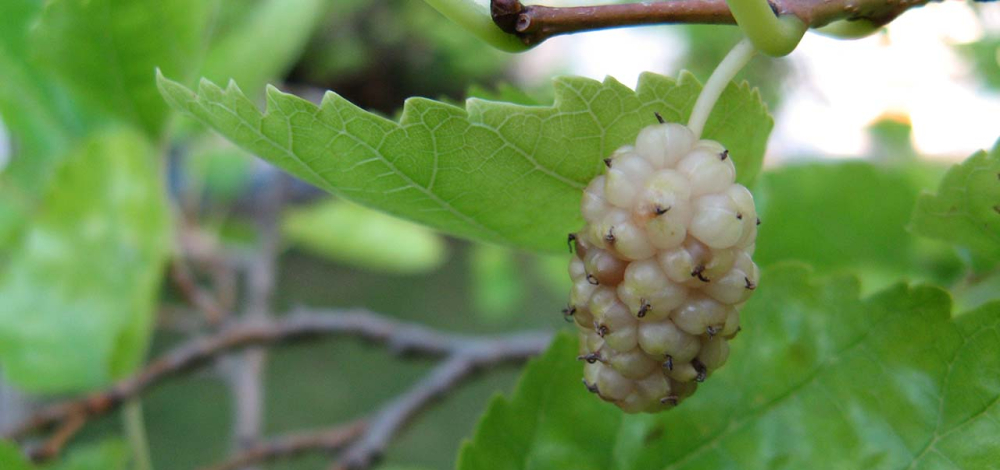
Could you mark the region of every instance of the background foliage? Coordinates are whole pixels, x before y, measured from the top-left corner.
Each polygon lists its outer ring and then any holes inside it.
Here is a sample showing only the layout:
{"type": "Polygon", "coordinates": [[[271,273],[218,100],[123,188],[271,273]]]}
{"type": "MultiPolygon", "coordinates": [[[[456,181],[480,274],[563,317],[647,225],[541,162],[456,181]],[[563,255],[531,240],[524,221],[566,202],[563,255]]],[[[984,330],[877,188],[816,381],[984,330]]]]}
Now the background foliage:
{"type": "MultiPolygon", "coordinates": [[[[364,307],[451,331],[492,333],[529,327],[562,328],[560,309],[565,301],[565,235],[579,225],[576,207],[580,187],[601,169],[600,159],[633,136],[657,111],[672,120],[684,120],[701,85],[688,74],[645,75],[636,92],[614,81],[562,78],[549,90],[520,90],[509,85],[511,57],[483,46],[422,2],[286,0],[5,0],[0,3],[0,118],[11,136],[12,159],[0,172],[0,369],[3,383],[37,400],[92,390],[130,373],[146,359],[193,334],[173,323],[192,316],[166,278],[169,260],[178,255],[177,234],[193,224],[237,255],[255,249],[260,238],[249,219],[274,163],[316,186],[290,181],[293,204],[283,215],[276,311],[298,304],[364,307]],[[209,126],[243,147],[221,140],[209,126]]],[[[780,103],[785,62],[762,59],[744,73],[766,99],[746,85],[731,85],[705,132],[730,146],[742,181],[752,187],[763,220],[755,259],[765,268],[762,289],[747,306],[730,364],[678,410],[658,416],[625,416],[585,393],[572,339],[564,335],[514,383],[518,370],[485,375],[428,412],[390,448],[384,466],[483,468],[800,468],[821,460],[833,467],[910,468],[982,468],[997,460],[1000,337],[997,333],[1000,229],[1000,146],[951,167],[917,157],[906,124],[887,120],[872,127],[875,153],[844,161],[801,160],[795,164],[761,169],[772,109],[780,103]],[[510,398],[486,398],[513,388],[510,398]]],[[[274,434],[342,422],[389,400],[428,370],[430,363],[393,361],[384,353],[346,341],[278,349],[268,356],[266,433],[274,434]]],[[[189,469],[218,460],[230,449],[231,394],[219,373],[208,372],[172,382],[145,396],[146,420],[156,469],[189,469]]],[[[98,420],[51,469],[129,469],[131,459],[117,415],[98,420]]],[[[691,45],[684,64],[702,81],[734,39],[729,30],[694,26],[681,29],[691,45]]],[[[986,84],[1000,83],[995,36],[964,48],[986,84]]],[[[0,443],[0,468],[31,468],[9,444],[0,443]]],[[[327,459],[309,457],[270,468],[305,469],[324,465],[327,459]]]]}

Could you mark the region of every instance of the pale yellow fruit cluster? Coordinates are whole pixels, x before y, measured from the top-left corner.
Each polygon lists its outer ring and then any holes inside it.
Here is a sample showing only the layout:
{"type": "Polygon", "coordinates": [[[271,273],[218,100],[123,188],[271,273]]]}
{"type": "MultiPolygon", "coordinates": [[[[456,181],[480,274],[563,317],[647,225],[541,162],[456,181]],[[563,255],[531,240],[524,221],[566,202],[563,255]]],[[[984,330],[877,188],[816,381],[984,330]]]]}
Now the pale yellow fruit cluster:
{"type": "Polygon", "coordinates": [[[587,224],[579,233],[570,236],[576,254],[568,268],[574,284],[566,312],[578,325],[582,360],[586,361],[584,383],[589,390],[629,412],[654,412],[675,406],[728,359],[728,341],[739,332],[739,309],[757,286],[760,271],[751,259],[759,222],[751,193],[735,181],[735,169],[727,150],[715,141],[697,140],[686,126],[663,122],[641,130],[634,146],[621,147],[606,161],[607,173],[596,177],[585,190],[581,209],[587,224]]]}

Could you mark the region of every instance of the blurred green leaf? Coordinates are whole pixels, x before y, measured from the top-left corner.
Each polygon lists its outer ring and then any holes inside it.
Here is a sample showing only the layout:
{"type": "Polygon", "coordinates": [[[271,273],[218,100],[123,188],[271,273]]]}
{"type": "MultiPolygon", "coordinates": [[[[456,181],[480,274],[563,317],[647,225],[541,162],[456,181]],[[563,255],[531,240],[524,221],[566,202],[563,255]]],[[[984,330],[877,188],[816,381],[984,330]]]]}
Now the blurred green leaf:
{"type": "Polygon", "coordinates": [[[502,322],[517,316],[517,308],[524,300],[526,293],[523,276],[513,251],[500,246],[484,244],[474,244],[469,257],[473,303],[477,311],[486,319],[493,322],[502,322]]]}
{"type": "Polygon", "coordinates": [[[31,224],[0,278],[0,356],[8,379],[24,389],[37,392],[67,392],[96,387],[131,371],[144,356],[162,270],[172,243],[167,205],[155,152],[141,135],[121,131],[98,136],[86,142],[58,169],[42,205],[32,216],[31,224]]]}
{"type": "Polygon", "coordinates": [[[25,223],[28,219],[29,215],[26,205],[18,193],[5,183],[4,178],[0,174],[0,269],[2,269],[4,253],[10,249],[14,244],[18,234],[23,230],[25,223]]]}
{"type": "Polygon", "coordinates": [[[374,45],[365,36],[369,34],[379,38],[380,29],[385,29],[387,34],[395,32],[397,24],[389,24],[382,28],[373,28],[363,22],[364,13],[372,9],[381,8],[399,8],[397,1],[390,0],[374,3],[367,0],[342,0],[330,4],[330,8],[313,38],[309,42],[302,59],[297,65],[302,68],[299,72],[311,83],[323,83],[332,78],[355,72],[369,64],[383,59],[379,55],[369,53],[374,45]]]}
{"type": "Polygon", "coordinates": [[[995,90],[1000,88],[1000,36],[994,32],[979,40],[968,44],[960,44],[955,46],[958,51],[971,61],[981,80],[985,85],[995,90]]]}
{"type": "Polygon", "coordinates": [[[892,172],[907,176],[918,191],[936,188],[950,165],[939,160],[921,158],[913,144],[912,131],[912,126],[907,116],[891,114],[887,114],[882,116],[866,129],[872,145],[871,153],[862,157],[892,172]]]}
{"type": "Polygon", "coordinates": [[[31,470],[32,466],[26,461],[20,449],[12,443],[0,440],[0,469],[7,470],[31,470]]]}
{"type": "Polygon", "coordinates": [[[909,227],[914,233],[948,242],[969,249],[977,256],[983,257],[994,264],[1000,261],[1000,141],[989,153],[982,151],[975,154],[962,163],[954,166],[946,173],[936,195],[926,193],[921,195],[913,212],[909,227]]]}
{"type": "Polygon", "coordinates": [[[3,177],[8,180],[15,179],[26,189],[44,185],[56,156],[64,154],[69,149],[71,137],[79,131],[75,107],[70,103],[62,89],[54,85],[45,70],[40,69],[33,56],[29,31],[41,13],[43,2],[39,0],[4,0],[0,5],[0,90],[0,114],[6,127],[10,130],[15,152],[9,166],[3,170],[3,177]]]}
{"type": "Polygon", "coordinates": [[[809,468],[988,468],[1000,458],[995,438],[1000,432],[1000,334],[1000,303],[992,303],[952,321],[948,294],[937,288],[896,285],[862,301],[858,281],[851,276],[817,277],[803,266],[787,265],[766,270],[759,290],[742,313],[743,332],[734,340],[729,364],[700,386],[697,392],[676,409],[655,415],[626,415],[587,392],[581,383],[582,365],[577,359],[576,341],[567,333],[558,338],[546,354],[528,366],[512,397],[496,399],[459,455],[459,470],[553,468],[635,470],[809,468]]]}
{"type": "Polygon", "coordinates": [[[186,189],[198,196],[207,195],[223,203],[230,204],[245,192],[251,181],[255,161],[253,156],[218,136],[205,133],[189,142],[190,150],[184,163],[186,189]]]}
{"type": "MultiPolygon", "coordinates": [[[[668,121],[685,122],[701,87],[691,75],[683,73],[679,81],[648,73],[641,77],[637,93],[610,78],[603,83],[578,77],[557,78],[555,103],[552,107],[524,106],[470,99],[464,109],[421,98],[408,99],[399,123],[365,112],[335,94],[328,93],[320,107],[299,98],[269,88],[267,114],[262,114],[235,85],[223,90],[204,80],[197,94],[162,76],[159,81],[163,94],[174,107],[195,116],[241,146],[317,186],[369,206],[461,236],[537,250],[565,250],[565,235],[583,225],[578,207],[583,187],[604,168],[601,161],[622,145],[633,142],[639,129],[656,122],[652,112],[659,111],[668,121]]],[[[745,84],[728,86],[708,122],[704,135],[729,146],[742,182],[751,182],[759,169],[772,121],[758,95],[745,84]]]]}
{"type": "Polygon", "coordinates": [[[156,90],[154,70],[158,68],[173,76],[186,79],[198,70],[205,45],[205,34],[213,2],[202,0],[52,0],[47,3],[35,36],[40,57],[46,68],[55,71],[73,91],[76,99],[109,114],[139,126],[152,136],[159,135],[168,110],[156,90]]]}
{"type": "Polygon", "coordinates": [[[533,262],[533,266],[538,278],[547,289],[550,292],[560,298],[567,296],[572,286],[572,281],[568,274],[569,254],[557,255],[539,254],[534,257],[533,262]]]}
{"type": "MultiPolygon", "coordinates": [[[[489,34],[495,34],[502,37],[501,41],[513,43],[513,47],[519,50],[527,49],[517,38],[500,31],[493,22],[488,13],[489,0],[426,0],[422,2],[404,1],[394,10],[405,16],[403,23],[404,27],[399,32],[401,42],[412,41],[414,37],[420,37],[427,42],[428,52],[432,57],[432,64],[441,67],[436,74],[424,73],[430,78],[458,82],[459,76],[463,80],[487,75],[494,76],[503,73],[512,56],[491,41],[480,41],[468,35],[468,29],[449,15],[441,15],[439,5],[443,3],[480,3],[478,10],[486,15],[475,14],[479,19],[484,20],[481,24],[489,30],[489,34]],[[440,77],[449,73],[457,74],[457,77],[440,77]]],[[[467,81],[461,87],[467,86],[467,81]]]]}
{"type": "Polygon", "coordinates": [[[308,206],[287,210],[281,227],[289,242],[322,257],[369,270],[407,274],[426,272],[440,266],[446,258],[447,248],[443,238],[428,228],[342,200],[328,200],[308,206]]]}
{"type": "Polygon", "coordinates": [[[955,303],[955,311],[960,313],[969,311],[1000,298],[1000,270],[984,275],[973,275],[969,276],[961,282],[951,288],[955,303]]]}
{"type": "MultiPolygon", "coordinates": [[[[452,98],[462,97],[470,82],[491,83],[510,68],[513,57],[469,36],[467,32],[423,1],[403,0],[339,0],[330,4],[329,14],[311,40],[302,60],[296,64],[294,73],[296,80],[305,80],[321,87],[342,91],[345,97],[362,101],[365,108],[391,116],[405,99],[412,96],[436,97],[445,96],[452,98]]],[[[241,83],[252,96],[256,91],[241,83]]]]}
{"type": "MultiPolygon", "coordinates": [[[[282,76],[286,70],[295,63],[322,16],[328,2],[321,0],[263,0],[256,3],[239,24],[233,26],[217,41],[213,44],[207,55],[202,75],[214,81],[223,82],[232,79],[255,92],[264,88],[268,81],[282,76]]],[[[246,9],[246,2],[241,2],[241,9],[246,9]]]]}
{"type": "Polygon", "coordinates": [[[122,440],[113,439],[98,443],[81,446],[72,449],[64,460],[45,467],[45,470],[128,470],[131,452],[122,440]]]}
{"type": "MultiPolygon", "coordinates": [[[[451,20],[479,39],[501,50],[512,52],[524,51],[529,48],[514,35],[503,32],[494,24],[490,12],[490,2],[485,0],[424,0],[451,20]]],[[[470,38],[461,38],[466,41],[470,38]]]]}
{"type": "Polygon", "coordinates": [[[896,281],[900,278],[933,280],[944,283],[952,280],[961,272],[961,262],[947,245],[922,241],[905,230],[918,190],[915,181],[904,171],[881,168],[862,161],[800,164],[777,168],[764,173],[754,193],[757,199],[761,222],[754,258],[760,265],[765,266],[784,260],[799,260],[809,263],[823,273],[847,268],[862,273],[867,288],[883,286],[896,281]]]}
{"type": "Polygon", "coordinates": [[[903,164],[911,164],[918,156],[912,142],[912,125],[907,116],[884,115],[866,129],[873,144],[872,159],[879,161],[903,164]]]}

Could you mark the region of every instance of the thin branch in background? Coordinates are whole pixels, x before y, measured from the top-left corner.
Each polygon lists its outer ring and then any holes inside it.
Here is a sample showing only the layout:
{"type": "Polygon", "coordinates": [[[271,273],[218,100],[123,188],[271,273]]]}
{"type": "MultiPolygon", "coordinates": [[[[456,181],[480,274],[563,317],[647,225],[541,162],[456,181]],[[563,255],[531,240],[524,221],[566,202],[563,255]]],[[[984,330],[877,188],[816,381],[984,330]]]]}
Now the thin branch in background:
{"type": "MultiPolygon", "coordinates": [[[[491,0],[491,11],[494,22],[503,31],[516,35],[527,45],[534,45],[558,35],[629,26],[681,23],[696,24],[736,24],[725,0],[672,0],[576,7],[552,7],[540,5],[524,5],[518,0],[491,0]]],[[[770,4],[778,15],[794,15],[811,27],[820,27],[838,20],[866,20],[876,25],[885,25],[908,9],[926,4],[929,0],[771,0],[770,4]]]]}
{"type": "Polygon", "coordinates": [[[64,424],[81,416],[86,420],[114,411],[130,398],[137,397],[159,383],[210,362],[224,354],[247,347],[347,336],[386,346],[394,353],[404,356],[447,357],[469,357],[478,367],[510,361],[519,362],[541,353],[552,335],[546,332],[529,332],[496,336],[471,336],[445,333],[417,324],[401,322],[363,310],[316,310],[301,308],[284,317],[254,324],[236,324],[208,337],[191,340],[160,356],[134,375],[117,383],[105,390],[82,397],[42,407],[2,438],[19,439],[31,434],[64,424]]]}
{"type": "Polygon", "coordinates": [[[475,364],[466,358],[454,357],[439,365],[426,377],[408,391],[392,401],[378,412],[364,436],[348,448],[343,457],[333,466],[331,470],[360,470],[370,468],[379,460],[396,433],[408,424],[410,420],[434,399],[453,389],[459,382],[473,371],[475,364]]]}
{"type": "Polygon", "coordinates": [[[170,280],[186,303],[200,312],[208,326],[215,327],[221,326],[235,307],[237,291],[237,272],[249,263],[247,254],[233,252],[222,247],[217,237],[200,229],[196,226],[182,223],[177,233],[178,254],[172,262],[170,270],[170,280]],[[210,289],[201,286],[196,275],[196,269],[210,275],[210,289]]]}
{"type": "Polygon", "coordinates": [[[175,258],[171,265],[170,272],[170,278],[186,302],[204,314],[209,324],[214,325],[219,325],[225,315],[225,311],[220,304],[209,291],[199,286],[192,269],[183,258],[175,258]]]}
{"type": "Polygon", "coordinates": [[[56,457],[77,432],[81,429],[86,422],[86,416],[82,413],[72,413],[64,420],[59,428],[40,446],[28,452],[29,458],[35,462],[42,462],[56,457]]]}
{"type": "MultiPolygon", "coordinates": [[[[256,194],[253,217],[259,243],[247,267],[243,321],[255,322],[264,321],[271,317],[272,301],[276,283],[277,265],[281,235],[280,220],[288,177],[274,167],[268,166],[263,171],[262,191],[256,194]]],[[[264,372],[266,365],[266,351],[262,348],[250,348],[237,360],[229,381],[234,400],[235,416],[233,435],[235,449],[246,449],[255,446],[262,433],[266,391],[264,383],[264,372]]]]}
{"type": "Polygon", "coordinates": [[[434,401],[455,389],[478,370],[504,362],[523,361],[537,354],[548,343],[537,337],[512,338],[501,345],[492,345],[481,343],[470,343],[452,353],[449,358],[434,369],[423,379],[404,393],[382,407],[371,421],[363,437],[349,447],[341,458],[332,466],[330,470],[367,470],[378,462],[395,436],[434,401]]]}
{"type": "Polygon", "coordinates": [[[236,470],[247,466],[295,457],[307,453],[319,451],[332,452],[339,451],[362,435],[367,428],[367,421],[359,420],[329,429],[306,433],[298,433],[261,442],[234,455],[227,461],[211,466],[202,468],[201,470],[236,470]]]}
{"type": "Polygon", "coordinates": [[[0,366],[0,435],[12,428],[28,416],[32,408],[32,403],[28,396],[9,383],[4,378],[3,366],[0,366]]]}

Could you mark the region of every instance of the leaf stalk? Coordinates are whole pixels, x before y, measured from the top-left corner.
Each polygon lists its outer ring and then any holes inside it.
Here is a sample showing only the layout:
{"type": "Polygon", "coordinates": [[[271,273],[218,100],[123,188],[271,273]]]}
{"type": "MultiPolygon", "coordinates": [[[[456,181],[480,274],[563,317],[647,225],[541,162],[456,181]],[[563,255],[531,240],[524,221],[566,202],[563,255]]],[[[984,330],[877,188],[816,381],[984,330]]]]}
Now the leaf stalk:
{"type": "Polygon", "coordinates": [[[688,121],[688,126],[694,134],[696,138],[700,138],[708,117],[722,93],[735,76],[749,61],[758,51],[750,38],[744,38],[731,50],[713,72],[699,95],[688,121]]]}

